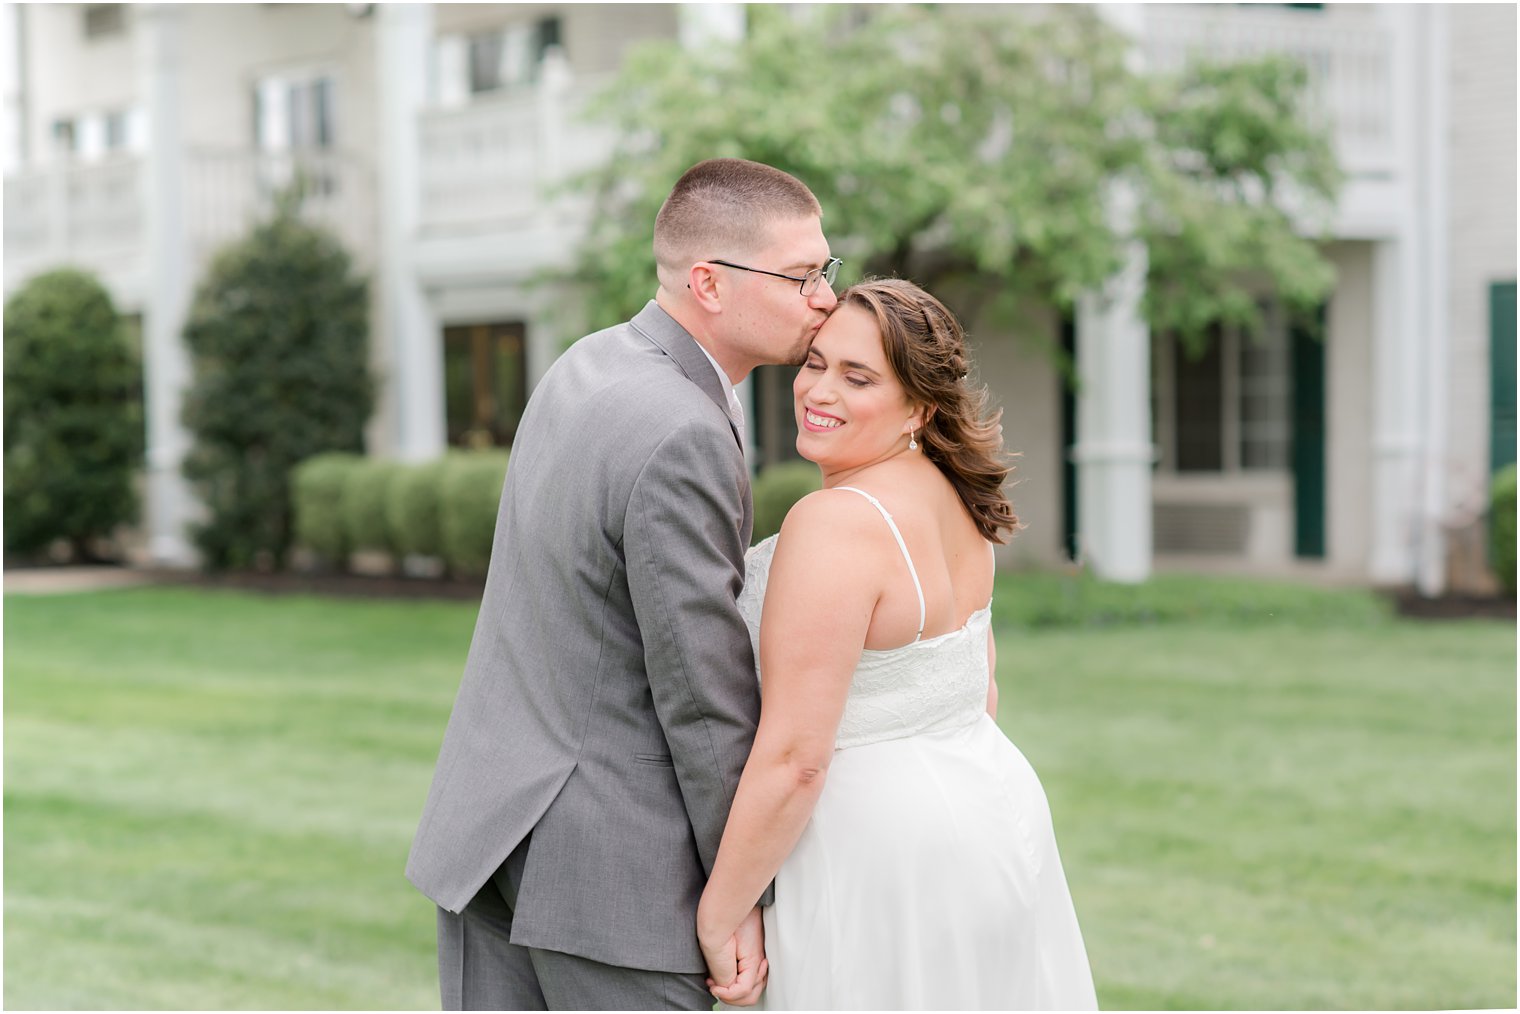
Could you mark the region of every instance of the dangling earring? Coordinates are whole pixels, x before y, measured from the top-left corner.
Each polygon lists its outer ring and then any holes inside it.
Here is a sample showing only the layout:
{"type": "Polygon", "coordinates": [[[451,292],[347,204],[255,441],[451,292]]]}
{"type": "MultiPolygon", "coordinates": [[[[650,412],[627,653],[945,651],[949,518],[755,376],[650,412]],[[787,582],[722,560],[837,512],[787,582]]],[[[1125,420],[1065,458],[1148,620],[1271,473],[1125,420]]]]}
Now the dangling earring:
{"type": "Polygon", "coordinates": [[[916,431],[910,431],[910,441],[908,448],[910,451],[917,450],[918,446],[916,442],[915,435],[916,431]]]}

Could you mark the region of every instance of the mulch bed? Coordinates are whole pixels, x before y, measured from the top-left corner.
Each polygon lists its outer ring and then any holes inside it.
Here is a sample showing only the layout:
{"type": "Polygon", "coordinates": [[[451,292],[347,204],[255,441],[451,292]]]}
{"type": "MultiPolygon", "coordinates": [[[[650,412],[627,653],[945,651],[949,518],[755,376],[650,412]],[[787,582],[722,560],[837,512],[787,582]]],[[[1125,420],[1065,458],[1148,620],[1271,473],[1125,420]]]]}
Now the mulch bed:
{"type": "Polygon", "coordinates": [[[274,573],[244,572],[211,573],[179,570],[158,570],[152,572],[158,583],[251,591],[274,595],[304,594],[337,597],[393,599],[428,599],[480,602],[485,582],[480,579],[418,578],[377,575],[284,572],[274,573]]]}
{"type": "MultiPolygon", "coordinates": [[[[404,598],[480,602],[484,587],[483,580],[329,573],[259,573],[247,572],[214,574],[179,571],[160,571],[157,577],[164,582],[215,588],[228,588],[274,594],[311,594],[328,596],[389,599],[404,598]]],[[[1517,620],[1516,600],[1512,598],[1450,595],[1432,599],[1423,597],[1410,588],[1391,593],[1396,613],[1402,617],[1432,620],[1472,619],[1517,620]]]]}
{"type": "MultiPolygon", "coordinates": [[[[237,572],[215,573],[167,569],[145,569],[139,572],[162,584],[250,591],[273,595],[299,594],[372,599],[417,599],[480,602],[484,588],[484,579],[311,572],[237,572]]],[[[1515,598],[1462,595],[1448,595],[1437,598],[1424,598],[1411,588],[1388,592],[1399,617],[1428,620],[1479,619],[1517,621],[1517,611],[1515,598]]]]}
{"type": "Polygon", "coordinates": [[[1405,589],[1392,594],[1398,616],[1416,619],[1441,620],[1466,619],[1487,619],[1515,621],[1517,616],[1516,602],[1515,598],[1497,597],[1482,597],[1463,595],[1448,595],[1435,598],[1424,598],[1414,591],[1405,589]]]}

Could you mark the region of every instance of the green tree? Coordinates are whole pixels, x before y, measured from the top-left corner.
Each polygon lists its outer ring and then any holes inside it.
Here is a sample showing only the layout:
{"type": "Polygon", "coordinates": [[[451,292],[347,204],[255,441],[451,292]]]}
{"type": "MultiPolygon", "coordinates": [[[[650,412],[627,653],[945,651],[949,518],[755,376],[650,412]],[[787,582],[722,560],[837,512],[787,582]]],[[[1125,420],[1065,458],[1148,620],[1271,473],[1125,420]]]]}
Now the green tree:
{"type": "Polygon", "coordinates": [[[578,183],[595,198],[595,214],[573,276],[585,284],[592,323],[605,326],[636,311],[650,293],[652,223],[670,184],[686,167],[708,156],[740,156],[779,166],[807,182],[825,207],[825,229],[849,276],[900,274],[936,289],[954,279],[957,289],[1011,299],[1033,296],[1070,309],[1078,294],[1102,283],[1122,264],[1126,240],[1107,209],[1116,186],[1136,197],[1134,233],[1150,251],[1150,285],[1144,310],[1152,326],[1198,344],[1214,321],[1261,324],[1253,280],[1265,279],[1290,309],[1308,315],[1333,285],[1332,268],[1302,225],[1324,220],[1340,179],[1327,139],[1302,114],[1305,70],[1288,59],[1196,68],[1179,75],[1139,75],[1125,63],[1130,42],[1085,7],[1056,6],[1031,13],[970,7],[822,8],[809,17],[780,6],[751,5],[748,35],[739,43],[690,49],[665,41],[639,48],[591,112],[615,126],[619,140],[608,162],[578,183]]]}
{"type": "Polygon", "coordinates": [[[138,500],[132,481],[142,462],[144,438],[141,404],[141,369],[107,291],[95,278],[79,270],[61,269],[33,278],[6,303],[4,328],[4,497],[6,550],[26,553],[41,550],[57,539],[68,540],[76,559],[94,559],[94,541],[137,517],[138,500]]]}
{"type": "Polygon", "coordinates": [[[374,382],[368,370],[368,283],[356,275],[349,255],[333,235],[300,219],[294,197],[283,200],[273,217],[218,254],[194,298],[185,332],[195,374],[183,416],[196,441],[183,466],[210,514],[194,535],[210,568],[281,567],[292,539],[290,473],[298,462],[324,451],[362,452],[364,427],[374,404],[374,382]]]}

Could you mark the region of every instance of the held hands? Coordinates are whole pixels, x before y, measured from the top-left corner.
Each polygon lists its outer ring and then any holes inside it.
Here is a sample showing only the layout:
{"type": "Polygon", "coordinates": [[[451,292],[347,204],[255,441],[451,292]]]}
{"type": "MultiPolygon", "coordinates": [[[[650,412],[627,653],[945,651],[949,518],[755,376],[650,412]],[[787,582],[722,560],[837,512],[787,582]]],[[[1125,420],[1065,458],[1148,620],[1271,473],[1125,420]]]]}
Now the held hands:
{"type": "Polygon", "coordinates": [[[710,973],[707,984],[715,999],[732,1006],[750,1006],[758,1002],[767,980],[768,963],[764,955],[764,935],[761,910],[757,905],[730,935],[721,941],[699,938],[701,948],[710,973]]]}

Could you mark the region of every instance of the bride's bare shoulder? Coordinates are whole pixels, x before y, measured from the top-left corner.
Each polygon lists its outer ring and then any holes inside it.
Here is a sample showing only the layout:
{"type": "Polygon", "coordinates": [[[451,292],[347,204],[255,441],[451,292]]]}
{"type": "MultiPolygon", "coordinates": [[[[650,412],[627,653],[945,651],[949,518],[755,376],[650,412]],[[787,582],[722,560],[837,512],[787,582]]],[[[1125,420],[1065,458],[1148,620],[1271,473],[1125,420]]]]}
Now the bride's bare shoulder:
{"type": "Polygon", "coordinates": [[[782,526],[779,542],[789,542],[794,546],[802,543],[812,547],[823,545],[841,546],[864,541],[874,544],[887,530],[880,514],[867,498],[848,490],[828,488],[812,492],[798,501],[787,514],[782,526]]]}

